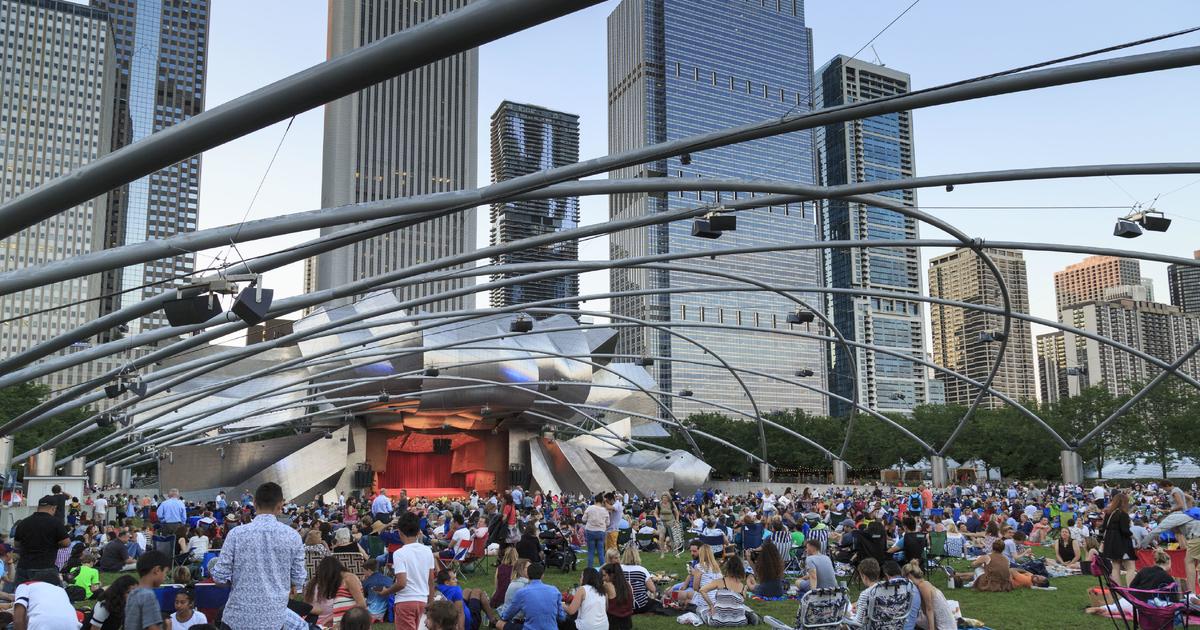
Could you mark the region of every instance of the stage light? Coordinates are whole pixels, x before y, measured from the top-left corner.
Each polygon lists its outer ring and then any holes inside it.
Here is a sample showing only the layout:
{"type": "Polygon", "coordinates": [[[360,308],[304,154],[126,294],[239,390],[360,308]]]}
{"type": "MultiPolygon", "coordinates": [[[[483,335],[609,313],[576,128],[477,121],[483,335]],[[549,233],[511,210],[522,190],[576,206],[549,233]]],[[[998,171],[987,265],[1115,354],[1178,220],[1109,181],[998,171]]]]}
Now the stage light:
{"type": "Polygon", "coordinates": [[[522,315],[516,318],[510,325],[510,332],[519,333],[527,333],[533,330],[533,324],[532,320],[522,315]]]}
{"type": "Polygon", "coordinates": [[[679,397],[691,397],[694,395],[693,391],[688,389],[683,389],[685,390],[681,390],[678,394],[679,397]]]}
{"type": "Polygon", "coordinates": [[[805,368],[806,369],[801,369],[795,372],[795,376],[800,377],[810,377],[814,375],[813,370],[805,368]]]}
{"type": "Polygon", "coordinates": [[[788,314],[786,321],[790,324],[803,324],[812,323],[815,319],[815,314],[810,311],[804,310],[798,310],[788,314]]]}

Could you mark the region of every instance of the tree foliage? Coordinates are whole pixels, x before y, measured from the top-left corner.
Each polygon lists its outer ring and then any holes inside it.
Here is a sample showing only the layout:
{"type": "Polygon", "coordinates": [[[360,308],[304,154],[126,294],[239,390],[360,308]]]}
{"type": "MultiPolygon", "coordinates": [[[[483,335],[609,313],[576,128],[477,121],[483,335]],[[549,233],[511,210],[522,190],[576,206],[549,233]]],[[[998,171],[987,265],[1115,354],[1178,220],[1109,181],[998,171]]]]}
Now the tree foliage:
{"type": "MultiPolygon", "coordinates": [[[[94,413],[89,407],[85,407],[65,412],[31,426],[28,425],[14,432],[13,454],[16,455],[33,449],[68,430],[94,413]]],[[[0,389],[0,421],[7,422],[45,401],[51,393],[46,385],[28,382],[0,389]]],[[[85,434],[68,440],[56,447],[58,456],[62,457],[76,452],[116,431],[113,427],[96,428],[85,434]]],[[[102,455],[113,448],[97,451],[97,455],[102,455]]]]}

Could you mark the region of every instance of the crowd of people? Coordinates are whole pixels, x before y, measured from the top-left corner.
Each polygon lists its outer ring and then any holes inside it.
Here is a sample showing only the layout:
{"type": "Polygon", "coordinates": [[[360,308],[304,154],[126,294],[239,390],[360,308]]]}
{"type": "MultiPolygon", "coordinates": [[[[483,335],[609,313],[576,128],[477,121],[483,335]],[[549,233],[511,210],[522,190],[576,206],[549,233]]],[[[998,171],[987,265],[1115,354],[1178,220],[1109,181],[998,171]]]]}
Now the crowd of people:
{"type": "Polygon", "coordinates": [[[926,577],[938,555],[970,560],[972,571],[945,570],[948,586],[993,592],[1049,587],[1051,580],[1101,562],[1115,585],[1166,587],[1172,560],[1159,549],[1153,565],[1135,572],[1134,561],[1140,548],[1178,546],[1185,551],[1186,584],[1194,584],[1200,557],[1200,519],[1191,494],[1167,481],[1118,489],[1105,486],[961,484],[942,489],[877,486],[752,492],[733,496],[712,488],[646,497],[615,491],[589,497],[546,494],[521,489],[440,499],[391,495],[385,490],[362,497],[315,497],[305,504],[288,500],[273,482],[229,499],[224,493],[204,502],[185,502],[174,489],[163,498],[101,491],[80,501],[55,488],[12,533],[20,552],[15,564],[7,540],[0,547],[0,581],[16,628],[79,628],[76,607],[91,605],[85,621],[89,628],[209,628],[209,618],[195,606],[194,586],[211,584],[231,586],[220,620],[231,628],[365,628],[386,618],[400,629],[495,627],[519,630],[632,628],[637,614],[672,615],[682,623],[720,627],[759,623],[748,602],[835,591],[856,579],[864,588],[844,615],[861,622],[869,609],[890,606],[909,620],[907,627],[937,630],[956,627],[960,611],[926,577]],[[681,557],[682,581],[649,571],[640,558],[646,553],[681,557]],[[549,566],[573,572],[579,556],[578,585],[563,592],[541,580],[549,566]],[[491,589],[464,588],[459,582],[464,571],[479,571],[494,556],[491,589]],[[178,584],[173,613],[165,618],[153,593],[165,583],[178,584]],[[1038,544],[1054,550],[1052,559],[1030,552],[1038,544]],[[123,573],[105,589],[99,573],[123,573]]]}

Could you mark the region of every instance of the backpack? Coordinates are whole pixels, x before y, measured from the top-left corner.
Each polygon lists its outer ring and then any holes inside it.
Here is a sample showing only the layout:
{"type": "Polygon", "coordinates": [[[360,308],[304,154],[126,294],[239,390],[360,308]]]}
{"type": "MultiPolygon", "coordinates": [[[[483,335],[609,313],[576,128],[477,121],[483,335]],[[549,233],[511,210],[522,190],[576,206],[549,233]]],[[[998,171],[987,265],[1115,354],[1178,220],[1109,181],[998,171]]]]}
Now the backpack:
{"type": "Polygon", "coordinates": [[[922,501],[921,497],[919,493],[914,492],[909,496],[908,506],[909,510],[914,511],[920,511],[922,507],[922,501]]]}

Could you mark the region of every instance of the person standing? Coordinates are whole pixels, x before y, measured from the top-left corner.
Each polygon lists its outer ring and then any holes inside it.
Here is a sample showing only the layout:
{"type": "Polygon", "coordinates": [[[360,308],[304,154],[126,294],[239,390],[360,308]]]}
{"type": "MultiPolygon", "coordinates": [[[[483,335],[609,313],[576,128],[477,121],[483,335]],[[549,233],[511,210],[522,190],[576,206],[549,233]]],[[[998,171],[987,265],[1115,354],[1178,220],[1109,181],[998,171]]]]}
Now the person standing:
{"type": "Polygon", "coordinates": [[[156,512],[162,532],[173,532],[186,523],[187,519],[187,511],[185,503],[179,497],[180,493],[178,489],[169,489],[168,498],[160,503],[156,512]]]}
{"type": "Polygon", "coordinates": [[[16,585],[29,581],[41,581],[57,585],[61,585],[58,568],[55,562],[58,550],[69,546],[69,536],[64,524],[54,517],[55,502],[48,497],[44,497],[38,501],[37,511],[19,522],[15,531],[14,538],[18,546],[19,558],[14,579],[9,584],[11,593],[16,585]]]}
{"type": "Polygon", "coordinates": [[[371,510],[372,516],[375,520],[387,523],[392,521],[393,505],[390,499],[388,498],[386,489],[380,489],[378,494],[371,504],[371,510]]]}
{"type": "Polygon", "coordinates": [[[604,557],[606,532],[609,521],[609,514],[604,504],[604,498],[602,494],[597,494],[594,498],[593,504],[586,509],[583,516],[584,520],[584,534],[587,551],[587,569],[603,564],[604,557]]]}
{"type": "Polygon", "coordinates": [[[623,506],[612,491],[605,494],[605,502],[609,517],[606,529],[605,550],[612,549],[617,549],[617,542],[619,535],[618,528],[622,515],[623,506]]]}
{"type": "Polygon", "coordinates": [[[384,597],[395,593],[393,610],[396,630],[419,630],[419,624],[427,605],[433,602],[436,586],[435,577],[436,567],[432,549],[418,542],[421,533],[419,519],[415,513],[406,512],[400,517],[398,528],[403,546],[394,552],[392,558],[395,577],[392,585],[377,592],[384,597]]]}
{"type": "Polygon", "coordinates": [[[303,588],[307,579],[303,547],[299,533],[278,520],[284,501],[282,488],[277,483],[267,482],[258,487],[253,498],[257,515],[250,523],[236,527],[229,531],[212,571],[213,582],[231,585],[231,591],[223,615],[223,621],[233,628],[249,630],[280,630],[287,618],[289,596],[303,588]]]}
{"type": "Polygon", "coordinates": [[[1125,572],[1127,587],[1135,572],[1135,550],[1129,513],[1129,495],[1124,492],[1115,492],[1105,512],[1102,556],[1112,561],[1112,582],[1121,586],[1121,573],[1125,572]]]}
{"type": "Polygon", "coordinates": [[[108,522],[107,514],[108,501],[101,492],[94,501],[93,506],[93,520],[98,524],[102,526],[108,522]]]}
{"type": "Polygon", "coordinates": [[[53,485],[51,494],[47,495],[54,503],[55,507],[54,516],[62,522],[66,523],[66,505],[69,497],[63,493],[60,485],[53,485]]]}

